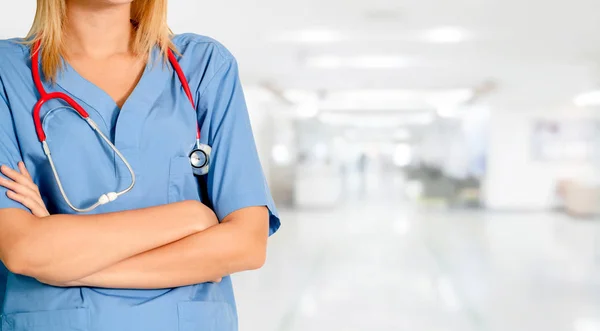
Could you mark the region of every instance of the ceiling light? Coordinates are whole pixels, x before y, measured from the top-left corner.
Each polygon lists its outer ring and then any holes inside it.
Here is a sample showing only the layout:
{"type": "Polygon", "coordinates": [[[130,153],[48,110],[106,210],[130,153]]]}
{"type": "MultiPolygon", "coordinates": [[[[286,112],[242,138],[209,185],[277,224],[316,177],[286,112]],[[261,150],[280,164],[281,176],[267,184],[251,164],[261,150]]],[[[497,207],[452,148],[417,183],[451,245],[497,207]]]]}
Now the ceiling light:
{"type": "Polygon", "coordinates": [[[250,86],[244,90],[246,97],[249,101],[260,103],[266,103],[272,100],[274,96],[272,92],[269,90],[263,87],[257,86],[250,86]]]}
{"type": "Polygon", "coordinates": [[[333,56],[321,56],[319,57],[315,57],[307,59],[307,66],[312,67],[326,69],[336,69],[341,67],[345,64],[341,57],[333,56]]]}
{"type": "Polygon", "coordinates": [[[431,110],[443,107],[456,107],[472,99],[474,92],[470,89],[432,90],[378,89],[355,89],[351,90],[345,90],[331,91],[326,94],[320,99],[319,103],[320,109],[331,110],[388,110],[399,111],[404,109],[409,110],[431,110]]]}
{"type": "Polygon", "coordinates": [[[412,90],[390,89],[353,89],[349,90],[329,91],[320,101],[320,108],[328,110],[346,110],[350,111],[357,110],[387,110],[396,111],[404,109],[415,109],[430,108],[432,107],[425,103],[419,98],[419,93],[412,90]]]}
{"type": "Polygon", "coordinates": [[[324,29],[313,29],[309,30],[304,30],[297,33],[297,37],[298,41],[308,43],[326,43],[337,42],[343,39],[341,33],[336,31],[324,29]]]}
{"type": "Polygon", "coordinates": [[[433,92],[427,98],[428,102],[432,105],[440,107],[444,106],[461,104],[470,101],[474,96],[474,91],[471,89],[454,89],[452,90],[448,90],[433,92]]]}
{"type": "Polygon", "coordinates": [[[318,115],[319,111],[319,108],[317,104],[312,102],[306,102],[299,104],[296,109],[296,113],[297,117],[302,118],[312,118],[318,115]]]}
{"type": "Polygon", "coordinates": [[[411,138],[411,134],[409,130],[405,129],[398,129],[394,131],[392,135],[394,140],[399,141],[407,140],[411,138]]]}
{"type": "Polygon", "coordinates": [[[361,56],[363,57],[349,58],[346,62],[346,66],[354,68],[379,69],[402,68],[409,66],[409,62],[404,58],[396,56],[361,56]]]}
{"type": "Polygon", "coordinates": [[[457,108],[455,107],[450,106],[448,107],[440,107],[436,109],[437,114],[441,117],[444,118],[450,118],[455,117],[458,115],[457,108]]]}
{"type": "Polygon", "coordinates": [[[583,107],[598,106],[600,105],[600,90],[593,90],[595,91],[591,91],[583,93],[577,96],[574,100],[575,105],[579,107],[583,107]]]}
{"type": "Polygon", "coordinates": [[[298,103],[318,101],[318,95],[315,91],[296,89],[288,89],[283,92],[283,96],[288,100],[293,103],[298,103]]]}
{"type": "Polygon", "coordinates": [[[363,112],[367,110],[388,111],[432,111],[437,109],[441,116],[451,116],[455,109],[473,98],[474,93],[472,89],[426,90],[392,89],[361,89],[331,90],[319,95],[317,91],[294,89],[283,91],[283,96],[292,103],[303,109],[302,113],[306,114],[309,109],[308,113],[314,115],[316,109],[328,111],[354,111],[363,112]]]}
{"type": "Polygon", "coordinates": [[[333,91],[327,94],[327,99],[352,99],[353,101],[366,100],[374,100],[397,101],[406,101],[412,98],[418,97],[418,93],[414,90],[388,89],[354,89],[350,90],[345,90],[333,91]]]}
{"type": "Polygon", "coordinates": [[[332,55],[328,55],[324,56],[316,56],[307,59],[306,64],[309,67],[325,69],[354,68],[352,69],[385,69],[404,68],[411,65],[410,61],[403,57],[395,56],[373,55],[350,57],[343,57],[332,55]]]}
{"type": "Polygon", "coordinates": [[[428,31],[423,34],[423,39],[428,42],[435,43],[457,43],[462,42],[468,39],[469,33],[465,30],[461,28],[457,27],[440,27],[428,31]]]}
{"type": "Polygon", "coordinates": [[[329,43],[338,42],[343,40],[343,36],[340,32],[332,30],[326,29],[307,29],[298,31],[286,32],[275,35],[271,40],[279,42],[286,42],[309,43],[329,43]]]}
{"type": "Polygon", "coordinates": [[[337,126],[342,126],[358,128],[395,128],[403,126],[418,125],[426,125],[431,123],[434,119],[431,113],[406,114],[394,115],[360,115],[346,114],[324,113],[319,115],[319,120],[326,124],[337,126]]]}
{"type": "Polygon", "coordinates": [[[393,161],[396,166],[401,167],[409,166],[412,160],[412,149],[410,145],[408,144],[398,144],[395,149],[393,156],[393,161]]]}
{"type": "Polygon", "coordinates": [[[319,96],[315,91],[295,89],[291,89],[283,92],[284,98],[295,105],[296,115],[300,118],[310,118],[314,117],[318,114],[319,110],[319,96]]]}
{"type": "Polygon", "coordinates": [[[274,162],[279,165],[286,165],[290,164],[291,160],[291,154],[289,150],[286,146],[282,144],[278,144],[273,147],[272,152],[272,157],[274,162]]]}

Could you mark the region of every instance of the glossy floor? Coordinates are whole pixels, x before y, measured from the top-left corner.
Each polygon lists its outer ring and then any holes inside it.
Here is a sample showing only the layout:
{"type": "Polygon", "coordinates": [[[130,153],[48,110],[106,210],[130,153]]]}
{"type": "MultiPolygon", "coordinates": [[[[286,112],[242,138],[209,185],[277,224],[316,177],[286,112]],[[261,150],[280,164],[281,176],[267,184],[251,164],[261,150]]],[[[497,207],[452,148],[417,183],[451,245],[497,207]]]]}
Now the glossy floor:
{"type": "Polygon", "coordinates": [[[283,212],[284,226],[271,241],[268,263],[261,271],[238,274],[234,279],[238,298],[241,331],[384,331],[399,330],[422,331],[564,331],[600,331],[600,223],[592,220],[572,220],[558,213],[500,213],[469,211],[447,211],[416,208],[384,195],[330,210],[283,212]]]}

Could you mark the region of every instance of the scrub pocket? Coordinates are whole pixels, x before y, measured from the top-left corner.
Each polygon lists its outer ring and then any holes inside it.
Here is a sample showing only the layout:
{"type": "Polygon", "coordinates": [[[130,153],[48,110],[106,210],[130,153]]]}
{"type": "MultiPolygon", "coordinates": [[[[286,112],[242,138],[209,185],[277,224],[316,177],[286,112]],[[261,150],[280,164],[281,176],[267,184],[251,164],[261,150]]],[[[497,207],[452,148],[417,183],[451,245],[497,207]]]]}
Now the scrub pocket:
{"type": "Polygon", "coordinates": [[[178,304],[179,331],[236,331],[236,319],[229,304],[222,302],[183,302],[178,304]]]}
{"type": "Polygon", "coordinates": [[[171,159],[170,164],[170,168],[168,194],[168,202],[171,203],[187,200],[200,200],[198,180],[193,173],[189,157],[185,156],[179,156],[171,159]]]}
{"type": "Polygon", "coordinates": [[[89,313],[88,309],[82,308],[80,309],[49,311],[8,314],[2,316],[2,326],[0,330],[5,331],[89,331],[89,313]]]}

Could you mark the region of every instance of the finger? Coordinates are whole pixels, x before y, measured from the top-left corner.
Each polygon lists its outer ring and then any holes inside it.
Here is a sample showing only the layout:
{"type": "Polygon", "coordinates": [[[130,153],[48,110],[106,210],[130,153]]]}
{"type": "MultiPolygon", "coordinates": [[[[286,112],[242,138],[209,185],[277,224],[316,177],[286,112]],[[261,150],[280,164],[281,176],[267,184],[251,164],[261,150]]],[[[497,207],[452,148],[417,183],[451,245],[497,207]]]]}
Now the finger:
{"type": "Polygon", "coordinates": [[[7,197],[21,204],[31,210],[32,214],[38,217],[44,217],[49,216],[49,214],[45,207],[39,205],[36,200],[26,196],[16,193],[12,191],[7,191],[7,197]]]}
{"type": "Polygon", "coordinates": [[[28,179],[23,175],[17,171],[5,165],[0,166],[0,171],[7,177],[17,182],[26,182],[28,179]]]}
{"type": "Polygon", "coordinates": [[[18,164],[19,170],[30,182],[31,186],[29,186],[30,188],[36,192],[39,197],[41,197],[41,194],[38,187],[33,181],[33,179],[31,175],[28,171],[24,163],[25,162],[20,161],[18,164]]]}
{"type": "Polygon", "coordinates": [[[32,214],[38,217],[45,217],[50,215],[47,210],[44,206],[39,204],[36,199],[33,199],[29,197],[18,194],[12,191],[7,191],[7,196],[11,199],[21,204],[30,210],[32,214]]]}
{"type": "MultiPolygon", "coordinates": [[[[18,201],[23,201],[22,204],[31,210],[33,214],[40,217],[44,217],[49,215],[49,214],[41,197],[26,187],[13,181],[2,178],[0,178],[0,185],[10,190],[6,193],[11,199],[15,197],[19,199],[18,201]]],[[[18,200],[12,199],[16,201],[18,200]]]]}
{"type": "Polygon", "coordinates": [[[3,178],[0,177],[0,186],[2,186],[21,195],[28,196],[29,196],[36,199],[41,200],[41,198],[37,192],[33,190],[29,187],[17,182],[3,178]]]}
{"type": "Polygon", "coordinates": [[[39,191],[38,190],[37,187],[33,182],[33,181],[28,178],[24,175],[13,169],[7,166],[3,165],[0,168],[0,170],[4,175],[18,183],[25,185],[31,189],[35,192],[39,191]]]}
{"type": "Polygon", "coordinates": [[[39,217],[44,217],[49,215],[44,203],[36,187],[35,191],[29,187],[11,180],[0,177],[0,185],[8,189],[7,196],[12,199],[20,203],[31,210],[33,214],[39,217]]]}
{"type": "Polygon", "coordinates": [[[26,194],[26,192],[30,192],[29,188],[23,185],[12,180],[3,178],[4,177],[0,177],[0,186],[2,186],[8,189],[16,192],[20,194],[26,194]]]}
{"type": "Polygon", "coordinates": [[[18,164],[18,166],[20,173],[24,175],[26,177],[33,182],[33,180],[24,163],[25,162],[20,161],[18,164]]]}

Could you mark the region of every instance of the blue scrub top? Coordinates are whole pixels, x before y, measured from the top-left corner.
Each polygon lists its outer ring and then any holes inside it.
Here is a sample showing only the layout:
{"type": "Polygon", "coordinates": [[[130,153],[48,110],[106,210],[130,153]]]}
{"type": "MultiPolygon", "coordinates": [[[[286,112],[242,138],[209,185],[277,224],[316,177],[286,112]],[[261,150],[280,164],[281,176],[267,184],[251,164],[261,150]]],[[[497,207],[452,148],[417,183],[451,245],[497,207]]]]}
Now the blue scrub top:
{"type": "MultiPolygon", "coordinates": [[[[148,207],[186,200],[201,200],[199,181],[193,174],[188,155],[195,145],[196,123],[200,123],[203,142],[212,146],[211,170],[206,178],[208,197],[219,220],[239,209],[252,206],[267,206],[270,212],[270,235],[277,231],[280,222],[259,161],[235,59],[227,49],[213,39],[193,34],[176,35],[173,40],[181,55],[179,61],[194,94],[197,110],[192,108],[172,67],[161,60],[156,49],[137,86],[120,111],[106,93],[82,77],[66,63],[55,84],[45,83],[46,90],[67,93],[86,109],[90,115],[131,164],[136,174],[137,182],[133,190],[112,203],[100,207],[91,213],[103,213],[148,207]]],[[[45,285],[34,279],[8,272],[0,266],[0,303],[4,302],[0,331],[153,331],[178,330],[237,331],[237,315],[231,280],[228,276],[220,284],[207,283],[178,288],[159,290],[123,290],[80,287],[60,288],[45,285]]],[[[73,213],[61,196],[35,131],[31,110],[39,97],[32,79],[29,47],[16,40],[0,40],[0,163],[16,168],[19,161],[23,160],[39,188],[50,212],[64,214],[73,213]]],[[[131,179],[126,167],[77,114],[59,101],[50,101],[42,108],[42,115],[48,143],[68,197],[77,206],[89,206],[103,193],[127,188],[131,179]]],[[[4,188],[0,188],[0,208],[25,208],[6,197],[4,188]]]]}

